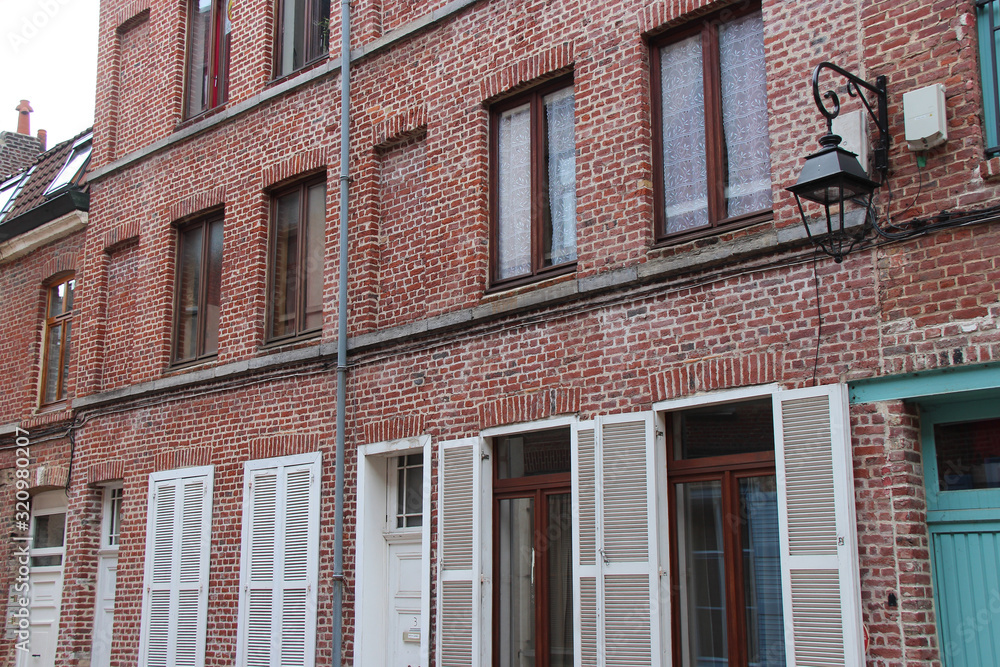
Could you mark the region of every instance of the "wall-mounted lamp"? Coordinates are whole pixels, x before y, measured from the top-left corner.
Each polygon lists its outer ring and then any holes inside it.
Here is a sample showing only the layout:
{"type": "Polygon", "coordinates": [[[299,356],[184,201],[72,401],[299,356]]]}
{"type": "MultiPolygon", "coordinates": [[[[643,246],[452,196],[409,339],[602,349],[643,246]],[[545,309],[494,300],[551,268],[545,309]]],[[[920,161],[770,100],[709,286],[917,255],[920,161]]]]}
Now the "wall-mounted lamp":
{"type": "Polygon", "coordinates": [[[814,69],[812,80],[814,100],[821,113],[826,117],[828,126],[827,134],[820,138],[821,150],[808,156],[796,184],[786,189],[795,195],[800,214],[810,240],[838,263],[864,239],[874,191],[885,181],[888,170],[888,150],[890,137],[888,133],[886,76],[879,76],[873,85],[828,62],[822,62],[814,69]],[[832,100],[833,110],[828,110],[822,101],[819,90],[819,76],[823,69],[829,69],[847,79],[847,91],[850,96],[858,96],[877,126],[879,133],[878,142],[873,152],[875,169],[879,175],[879,182],[871,180],[859,163],[855,154],[840,147],[841,138],[832,132],[833,119],[840,113],[839,96],[830,89],[822,97],[832,100]],[[820,204],[823,208],[821,219],[825,219],[826,227],[825,233],[813,236],[803,204],[803,200],[820,204]],[[845,227],[845,201],[853,200],[865,207],[866,219],[859,227],[845,227]]]}

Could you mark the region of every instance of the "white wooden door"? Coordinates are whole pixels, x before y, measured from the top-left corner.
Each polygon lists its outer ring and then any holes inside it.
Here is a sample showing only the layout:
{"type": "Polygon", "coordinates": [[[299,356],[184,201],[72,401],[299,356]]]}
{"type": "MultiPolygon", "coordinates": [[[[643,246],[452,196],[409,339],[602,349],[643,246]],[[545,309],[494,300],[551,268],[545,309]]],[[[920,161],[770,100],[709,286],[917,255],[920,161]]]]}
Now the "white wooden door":
{"type": "Polygon", "coordinates": [[[118,560],[117,553],[99,556],[96,598],[94,640],[92,652],[91,667],[109,667],[110,663],[114,615],[117,568],[118,560]]]}
{"type": "Polygon", "coordinates": [[[55,656],[57,641],[62,582],[62,567],[48,568],[34,568],[28,578],[31,591],[31,612],[29,649],[26,653],[20,652],[22,667],[52,667],[55,663],[55,656]]]}
{"type": "Polygon", "coordinates": [[[387,554],[389,598],[387,641],[389,645],[389,664],[393,667],[420,667],[422,574],[421,533],[387,535],[387,554]]]}

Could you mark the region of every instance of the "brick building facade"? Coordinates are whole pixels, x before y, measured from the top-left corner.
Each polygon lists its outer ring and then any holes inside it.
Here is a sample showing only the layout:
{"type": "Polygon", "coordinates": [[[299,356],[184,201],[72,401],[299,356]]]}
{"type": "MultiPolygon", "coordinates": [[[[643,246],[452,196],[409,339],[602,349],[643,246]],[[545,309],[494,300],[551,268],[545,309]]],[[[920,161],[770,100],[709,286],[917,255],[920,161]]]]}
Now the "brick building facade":
{"type": "MultiPolygon", "coordinates": [[[[352,5],[348,288],[343,609],[334,604],[334,495],[341,147],[339,28],[336,9],[321,1],[102,1],[98,88],[86,229],[0,266],[5,306],[0,458],[5,507],[30,494],[35,541],[28,571],[58,574],[57,619],[38,632],[30,648],[54,665],[309,665],[335,662],[334,619],[342,619],[344,665],[857,665],[986,665],[1000,658],[1000,501],[1000,259],[1000,157],[993,156],[996,87],[987,80],[989,12],[970,0],[740,2],[692,0],[415,3],[359,0],[352,5]],[[889,179],[878,191],[878,210],[909,237],[889,242],[873,234],[840,264],[815,251],[788,191],[824,129],[808,80],[822,60],[869,79],[888,77],[889,179]],[[44,316],[49,285],[70,274],[76,282],[65,396],[48,401],[39,379],[51,324],[44,316]],[[919,154],[906,148],[902,94],[936,84],[945,86],[947,142],[919,154]]],[[[13,542],[3,583],[11,592],[4,657],[19,664],[18,542],[13,542]]],[[[845,111],[870,126],[859,102],[835,79],[845,111]]]]}

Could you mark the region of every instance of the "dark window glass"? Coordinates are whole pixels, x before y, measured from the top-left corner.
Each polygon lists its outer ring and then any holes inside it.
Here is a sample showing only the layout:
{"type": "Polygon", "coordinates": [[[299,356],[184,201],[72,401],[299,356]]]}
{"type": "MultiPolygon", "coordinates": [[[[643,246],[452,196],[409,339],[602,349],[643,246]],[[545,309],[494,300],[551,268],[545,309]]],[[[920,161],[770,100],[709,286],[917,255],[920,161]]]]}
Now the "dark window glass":
{"type": "Polygon", "coordinates": [[[396,528],[418,527],[422,525],[423,493],[423,453],[418,453],[397,458],[396,528]]]}
{"type": "Polygon", "coordinates": [[[282,76],[288,74],[321,57],[328,53],[330,6],[329,0],[282,0],[279,4],[279,28],[276,43],[276,76],[282,76]]]}
{"type": "Polygon", "coordinates": [[[174,363],[186,362],[216,354],[218,345],[218,334],[221,298],[221,275],[223,232],[222,218],[212,218],[179,229],[178,240],[175,314],[174,363]]]}
{"type": "Polygon", "coordinates": [[[722,404],[688,410],[676,413],[672,421],[674,428],[674,459],[691,459],[716,456],[734,455],[752,452],[774,451],[772,404],[769,398],[764,400],[722,404]]]}
{"type": "Polygon", "coordinates": [[[71,351],[73,300],[76,280],[72,277],[62,279],[49,287],[46,308],[45,343],[43,362],[41,401],[43,405],[57,402],[66,399],[71,351]]]}
{"type": "Polygon", "coordinates": [[[501,437],[497,441],[498,465],[498,478],[503,479],[559,473],[569,473],[571,469],[571,450],[570,430],[566,428],[501,437]]]}
{"type": "Polygon", "coordinates": [[[993,488],[1000,488],[1000,418],[959,423],[935,424],[934,431],[940,489],[942,491],[993,488]]]}
{"type": "Polygon", "coordinates": [[[188,10],[187,63],[187,86],[186,117],[194,116],[225,102],[228,97],[228,76],[230,45],[231,22],[227,12],[228,0],[189,0],[188,10]]]}
{"type": "MultiPolygon", "coordinates": [[[[66,517],[65,513],[41,515],[34,518],[31,550],[59,549],[64,546],[65,521],[66,517]]],[[[48,554],[46,555],[32,555],[31,562],[32,567],[57,566],[62,565],[62,554],[48,554]]]]}
{"type": "Polygon", "coordinates": [[[492,216],[493,284],[534,276],[558,267],[571,266],[576,259],[576,225],[574,105],[573,87],[562,82],[541,88],[498,105],[492,113],[493,151],[492,216]]]}
{"type": "Polygon", "coordinates": [[[272,207],[270,279],[271,283],[268,316],[268,339],[278,339],[320,329],[323,323],[322,291],[325,250],[326,200],[325,181],[314,181],[275,193],[272,207]]]}
{"type": "Polygon", "coordinates": [[[751,222],[768,213],[772,206],[762,12],[758,11],[733,17],[730,9],[725,13],[671,33],[655,42],[653,57],[653,106],[657,121],[654,134],[657,236],[662,237],[684,236],[723,225],[751,222]]]}

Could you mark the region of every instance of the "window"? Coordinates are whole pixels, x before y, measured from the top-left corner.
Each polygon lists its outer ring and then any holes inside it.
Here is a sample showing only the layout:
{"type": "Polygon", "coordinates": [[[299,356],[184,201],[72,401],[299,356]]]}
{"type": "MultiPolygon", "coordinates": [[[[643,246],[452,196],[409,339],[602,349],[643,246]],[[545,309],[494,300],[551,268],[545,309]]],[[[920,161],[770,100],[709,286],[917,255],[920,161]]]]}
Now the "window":
{"type": "Polygon", "coordinates": [[[45,328],[45,339],[42,368],[41,404],[46,405],[65,400],[66,396],[70,358],[75,281],[72,275],[60,279],[48,288],[45,328]]]}
{"type": "Polygon", "coordinates": [[[423,506],[423,453],[416,453],[389,459],[395,463],[396,473],[396,485],[390,485],[389,492],[395,496],[394,502],[390,502],[389,506],[395,508],[395,522],[388,528],[397,530],[422,526],[423,506]]]}
{"type": "Polygon", "coordinates": [[[311,454],[251,461],[245,463],[245,477],[237,665],[261,667],[310,667],[314,665],[316,632],[315,613],[317,605],[320,505],[320,454],[311,454]]]}
{"type": "Polygon", "coordinates": [[[322,298],[325,247],[326,200],[325,179],[309,181],[274,193],[271,214],[270,281],[268,317],[268,338],[272,340],[289,337],[322,328],[323,319],[322,298]]]}
{"type": "Polygon", "coordinates": [[[728,14],[720,14],[666,36],[653,44],[652,67],[654,138],[655,217],[658,238],[690,237],[722,227],[750,224],[769,217],[771,206],[770,149],[768,134],[762,14],[759,10],[730,19],[728,14]]]}
{"type": "Polygon", "coordinates": [[[330,10],[330,0],[281,0],[278,4],[278,37],[276,41],[276,76],[284,76],[323,56],[327,55],[328,49],[330,10]]]}
{"type": "Polygon", "coordinates": [[[998,67],[998,43],[1000,39],[1000,0],[978,0],[976,4],[980,67],[984,108],[984,124],[986,151],[989,154],[1000,152],[1000,67],[998,67]]]}
{"type": "Polygon", "coordinates": [[[228,74],[230,46],[231,21],[227,10],[231,3],[226,0],[189,0],[188,7],[187,68],[187,90],[185,116],[192,117],[224,103],[228,97],[228,74]]]}
{"type": "Polygon", "coordinates": [[[92,133],[89,133],[76,141],[61,170],[45,190],[44,195],[49,196],[56,195],[68,189],[79,182],[90,159],[92,146],[92,133]]]}
{"type": "Polygon", "coordinates": [[[123,494],[123,488],[119,485],[106,487],[104,491],[104,504],[102,526],[101,549],[117,549],[120,543],[121,521],[123,494]]]}
{"type": "Polygon", "coordinates": [[[777,491],[774,458],[773,410],[770,398],[691,409],[669,414],[671,459],[668,469],[670,496],[674,506],[673,527],[674,608],[675,664],[693,667],[710,664],[785,665],[777,491]]]}
{"type": "Polygon", "coordinates": [[[150,667],[196,667],[204,664],[206,638],[211,540],[211,524],[214,470],[212,465],[157,472],[150,475],[149,501],[147,518],[142,617],[140,630],[139,663],[150,667]]]}
{"type": "Polygon", "coordinates": [[[0,221],[6,216],[6,214],[14,205],[18,196],[31,175],[35,169],[33,165],[27,172],[16,175],[0,183],[0,221]]]}
{"type": "Polygon", "coordinates": [[[173,362],[178,363],[188,362],[214,355],[217,351],[221,289],[221,272],[223,237],[223,221],[221,215],[184,226],[178,230],[178,236],[173,362]]]}
{"type": "Polygon", "coordinates": [[[496,285],[529,278],[572,267],[576,259],[576,223],[574,105],[574,89],[564,79],[497,105],[492,111],[492,154],[491,213],[492,283],[496,285]]]}
{"type": "Polygon", "coordinates": [[[30,559],[31,567],[42,567],[61,566],[63,561],[65,538],[66,513],[64,507],[59,511],[53,512],[46,510],[39,510],[34,513],[32,527],[31,555],[30,559]]]}
{"type": "Polygon", "coordinates": [[[501,437],[495,441],[497,464],[494,470],[494,610],[494,665],[498,667],[572,667],[574,646],[571,484],[571,436],[569,427],[501,437]]]}

